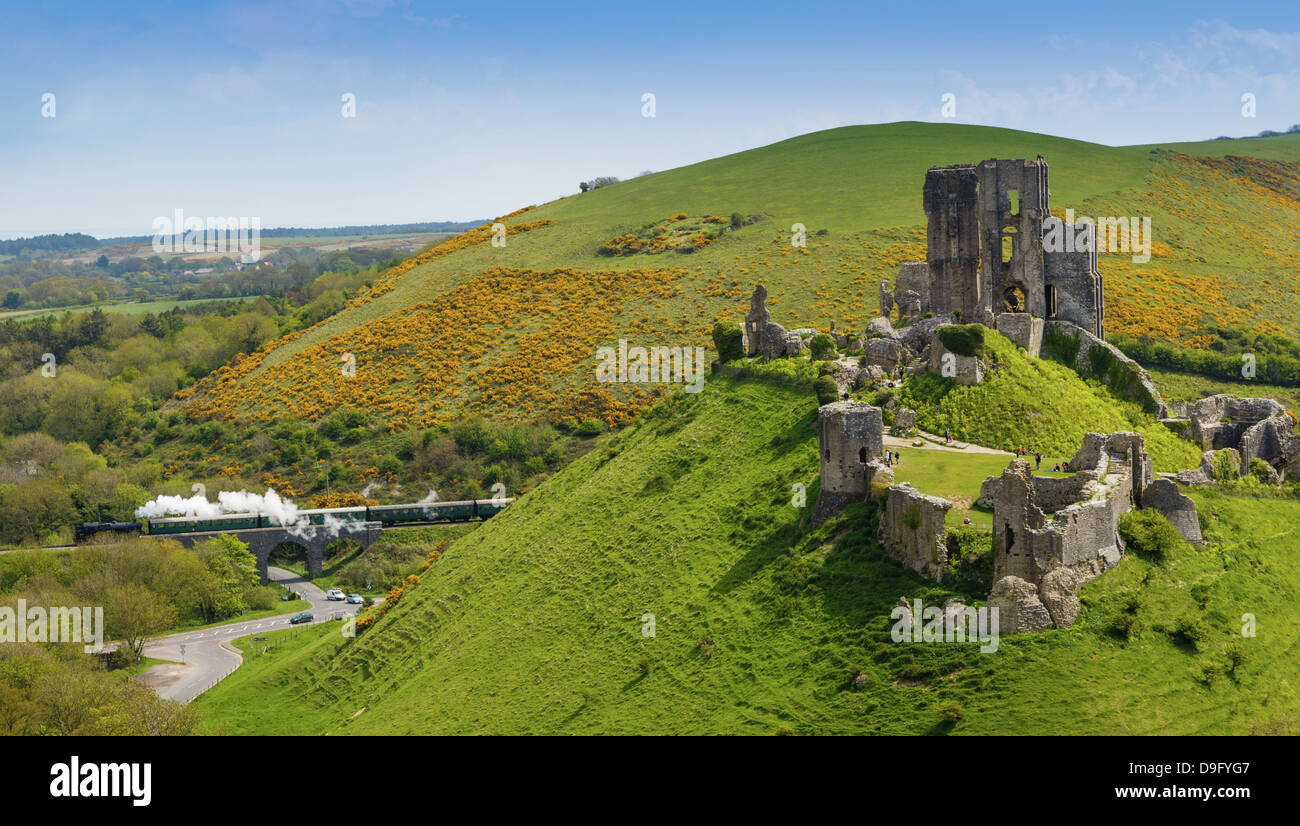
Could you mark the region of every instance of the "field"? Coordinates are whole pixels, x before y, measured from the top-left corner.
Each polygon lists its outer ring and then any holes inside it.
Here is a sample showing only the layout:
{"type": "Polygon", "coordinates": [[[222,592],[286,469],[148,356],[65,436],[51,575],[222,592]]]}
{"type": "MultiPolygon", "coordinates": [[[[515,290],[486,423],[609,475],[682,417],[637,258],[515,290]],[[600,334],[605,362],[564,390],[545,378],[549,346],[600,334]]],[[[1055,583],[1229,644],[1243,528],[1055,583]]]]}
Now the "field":
{"type": "Polygon", "coordinates": [[[0,321],[10,318],[16,319],[33,318],[49,315],[80,314],[99,309],[106,313],[115,313],[125,315],[143,315],[147,313],[157,314],[166,312],[176,307],[182,308],[212,303],[245,302],[252,300],[246,297],[177,300],[163,300],[140,302],[107,303],[80,306],[21,310],[0,312],[0,321]]]}
{"type": "Polygon", "coordinates": [[[921,579],[886,557],[874,540],[874,504],[857,505],[818,530],[808,524],[818,473],[813,396],[804,383],[758,377],[712,379],[698,397],[677,395],[519,500],[511,509],[455,542],[383,618],[353,641],[336,634],[304,635],[268,658],[253,661],[198,701],[211,729],[236,733],[605,733],[900,734],[1055,733],[1245,733],[1295,725],[1294,655],[1300,638],[1300,546],[1292,535],[1300,502],[1200,492],[1196,496],[1209,521],[1210,541],[1202,550],[1185,546],[1162,566],[1134,557],[1082,589],[1085,611],[1075,628],[1002,638],[998,651],[982,655],[975,646],[893,643],[888,613],[901,595],[940,605],[948,597],[976,598],[921,579]],[[1116,619],[1139,588],[1138,631],[1130,640],[1116,633],[1116,619]],[[1259,617],[1258,636],[1239,636],[1245,613],[1259,617]],[[1178,630],[1185,621],[1205,630],[1192,643],[1178,630]],[[795,483],[808,486],[800,508],[795,483]]]}

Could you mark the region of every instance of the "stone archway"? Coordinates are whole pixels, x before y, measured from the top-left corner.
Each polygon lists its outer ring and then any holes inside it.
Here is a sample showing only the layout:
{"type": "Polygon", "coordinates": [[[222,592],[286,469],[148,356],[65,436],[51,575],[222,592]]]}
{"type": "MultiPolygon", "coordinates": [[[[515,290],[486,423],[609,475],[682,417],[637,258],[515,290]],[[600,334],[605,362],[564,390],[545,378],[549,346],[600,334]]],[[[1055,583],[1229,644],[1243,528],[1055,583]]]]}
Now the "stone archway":
{"type": "Polygon", "coordinates": [[[1002,301],[1005,312],[1018,313],[1023,313],[1028,311],[1027,298],[1027,291],[1019,284],[1012,284],[1005,289],[1002,296],[1002,301]]]}
{"type": "Polygon", "coordinates": [[[306,567],[310,556],[308,545],[294,539],[285,539],[273,545],[267,552],[267,564],[271,566],[279,566],[284,563],[306,567]]]}

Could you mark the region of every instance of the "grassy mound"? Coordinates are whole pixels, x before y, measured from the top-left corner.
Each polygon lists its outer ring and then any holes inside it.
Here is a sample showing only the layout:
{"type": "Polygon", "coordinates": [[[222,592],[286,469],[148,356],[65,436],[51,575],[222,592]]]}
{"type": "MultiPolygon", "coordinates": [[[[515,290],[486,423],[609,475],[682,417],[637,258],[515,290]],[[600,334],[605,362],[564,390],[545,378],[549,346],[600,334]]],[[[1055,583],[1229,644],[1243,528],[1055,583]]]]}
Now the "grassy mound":
{"type": "Polygon", "coordinates": [[[965,386],[931,372],[907,379],[899,395],[900,404],[918,411],[918,427],[941,435],[947,428],[960,440],[1013,451],[1023,446],[1046,455],[1072,457],[1086,432],[1129,430],[1143,433],[1156,469],[1173,471],[1198,465],[1201,452],[1191,443],[1178,438],[1135,404],[1117,400],[1102,384],[1082,380],[1074,370],[1052,360],[1031,358],[998,332],[988,330],[983,344],[994,367],[979,385],[965,386]]]}
{"type": "Polygon", "coordinates": [[[1300,519],[1300,503],[1195,495],[1207,517],[1210,543],[1201,551],[1183,544],[1159,565],[1134,557],[1082,589],[1087,608],[1075,629],[1003,638],[997,652],[982,655],[974,645],[891,642],[889,610],[901,595],[935,604],[963,594],[922,580],[886,557],[877,545],[875,505],[859,504],[817,531],[808,524],[818,473],[812,393],[805,382],[768,380],[755,370],[746,377],[714,377],[698,397],[674,396],[651,415],[549,479],[500,516],[456,542],[379,622],[352,641],[328,629],[253,660],[198,700],[212,729],[243,733],[1117,733],[1132,732],[1239,733],[1281,725],[1297,705],[1292,653],[1300,637],[1300,554],[1290,528],[1300,519]],[[1237,620],[1244,611],[1259,616],[1259,636],[1240,639],[1237,620]]]}

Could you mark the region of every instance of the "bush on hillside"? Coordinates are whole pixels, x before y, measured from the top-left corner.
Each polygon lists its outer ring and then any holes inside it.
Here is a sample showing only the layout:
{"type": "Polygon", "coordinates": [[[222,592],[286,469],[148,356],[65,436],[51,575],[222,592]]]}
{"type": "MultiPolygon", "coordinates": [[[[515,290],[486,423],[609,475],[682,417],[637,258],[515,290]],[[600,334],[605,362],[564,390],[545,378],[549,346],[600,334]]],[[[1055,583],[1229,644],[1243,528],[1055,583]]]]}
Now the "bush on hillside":
{"type": "Polygon", "coordinates": [[[734,322],[718,321],[713,328],[712,334],[719,361],[723,363],[738,360],[744,356],[743,341],[743,331],[740,325],[734,322]]]}
{"type": "Polygon", "coordinates": [[[988,328],[980,324],[966,324],[940,327],[936,331],[940,341],[947,350],[957,355],[968,357],[982,358],[985,353],[985,333],[988,328]]]}
{"type": "Polygon", "coordinates": [[[1237,460],[1232,451],[1225,449],[1214,453],[1211,463],[1216,481],[1232,481],[1240,478],[1240,470],[1237,460]]]}
{"type": "Polygon", "coordinates": [[[1130,511],[1121,516],[1119,532],[1127,550],[1156,563],[1163,563],[1184,545],[1184,540],[1176,528],[1158,511],[1152,508],[1130,511]]]}
{"type": "Polygon", "coordinates": [[[595,436],[608,431],[609,427],[605,421],[598,419],[588,419],[581,422],[575,430],[575,433],[580,436],[595,436]]]}
{"type": "Polygon", "coordinates": [[[834,341],[828,334],[820,333],[812,337],[809,344],[811,358],[814,360],[827,360],[835,358],[837,354],[834,341]]]}
{"type": "Polygon", "coordinates": [[[1256,479],[1262,483],[1267,484],[1272,484],[1275,478],[1275,473],[1272,467],[1262,459],[1258,457],[1253,457],[1249,464],[1249,473],[1256,479]]]}
{"type": "Polygon", "coordinates": [[[828,375],[823,375],[816,380],[814,387],[818,401],[819,406],[833,403],[838,400],[838,388],[833,378],[828,375]]]}
{"type": "Polygon", "coordinates": [[[1076,364],[1081,347],[1081,336],[1077,333],[1073,335],[1054,325],[1047,324],[1044,330],[1041,351],[1042,355],[1053,360],[1073,368],[1076,364]]]}

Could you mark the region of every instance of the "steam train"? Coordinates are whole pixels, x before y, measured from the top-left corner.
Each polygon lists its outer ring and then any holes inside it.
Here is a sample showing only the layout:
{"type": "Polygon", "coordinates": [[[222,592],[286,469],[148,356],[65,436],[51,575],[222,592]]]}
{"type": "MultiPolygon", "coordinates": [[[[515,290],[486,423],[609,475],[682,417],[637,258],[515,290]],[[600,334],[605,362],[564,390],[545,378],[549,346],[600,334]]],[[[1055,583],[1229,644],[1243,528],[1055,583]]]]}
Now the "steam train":
{"type": "MultiPolygon", "coordinates": [[[[515,500],[509,498],[498,500],[474,500],[392,505],[300,510],[298,524],[325,525],[329,519],[337,523],[381,522],[385,527],[403,524],[438,522],[461,522],[487,519],[504,509],[515,500]]],[[[79,523],[74,529],[75,543],[81,544],[97,533],[160,535],[282,527],[272,518],[263,514],[225,514],[215,517],[177,517],[144,519],[136,521],[79,523]]]]}

